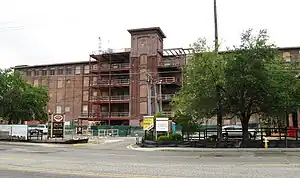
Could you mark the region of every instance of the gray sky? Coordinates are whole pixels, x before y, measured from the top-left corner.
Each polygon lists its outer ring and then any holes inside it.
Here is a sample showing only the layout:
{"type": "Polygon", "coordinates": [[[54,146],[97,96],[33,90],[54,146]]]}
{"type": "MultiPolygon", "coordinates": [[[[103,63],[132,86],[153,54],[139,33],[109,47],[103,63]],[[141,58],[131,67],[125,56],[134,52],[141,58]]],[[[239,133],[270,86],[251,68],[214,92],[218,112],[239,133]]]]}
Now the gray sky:
{"type": "MultiPolygon", "coordinates": [[[[199,37],[205,37],[209,40],[213,41],[213,0],[90,0],[1,0],[0,11],[0,68],[4,68],[24,64],[30,65],[39,64],[88,60],[89,53],[98,49],[98,36],[102,37],[103,48],[130,48],[130,36],[126,29],[145,27],[160,26],[167,37],[164,42],[164,48],[181,47],[187,47],[199,37]]],[[[300,46],[300,24],[299,16],[300,0],[218,0],[219,34],[223,46],[231,46],[239,43],[239,35],[248,28],[259,29],[266,28],[275,44],[280,47],[289,46],[300,46]]]]}

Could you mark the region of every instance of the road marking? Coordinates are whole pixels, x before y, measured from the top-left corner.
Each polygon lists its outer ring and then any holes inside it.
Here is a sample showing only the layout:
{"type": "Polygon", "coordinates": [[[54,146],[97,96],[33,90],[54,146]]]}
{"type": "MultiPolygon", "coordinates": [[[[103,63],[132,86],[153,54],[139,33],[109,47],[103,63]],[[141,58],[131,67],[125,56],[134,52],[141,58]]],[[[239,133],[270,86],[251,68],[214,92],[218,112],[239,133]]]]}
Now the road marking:
{"type": "Polygon", "coordinates": [[[124,140],[105,140],[104,143],[113,143],[122,141],[124,140]]]}
{"type": "Polygon", "coordinates": [[[155,149],[147,148],[135,148],[132,146],[137,144],[132,144],[130,145],[129,145],[125,148],[137,151],[156,151],[157,150],[158,152],[158,149],[153,148],[155,149]]]}
{"type": "Polygon", "coordinates": [[[72,144],[72,146],[88,146],[88,143],[84,143],[82,144],[72,144]]]}
{"type": "MultiPolygon", "coordinates": [[[[133,174],[126,174],[108,173],[102,173],[104,172],[98,173],[94,172],[80,171],[72,170],[54,169],[45,168],[31,167],[24,167],[8,165],[0,165],[0,168],[3,169],[12,170],[16,170],[28,172],[42,172],[58,174],[77,175],[82,176],[99,177],[103,177],[122,178],[161,178],[158,176],[153,176],[133,174]]],[[[172,178],[171,177],[171,176],[167,176],[168,177],[172,178]]],[[[166,176],[162,176],[165,177],[167,177],[166,176]]]]}

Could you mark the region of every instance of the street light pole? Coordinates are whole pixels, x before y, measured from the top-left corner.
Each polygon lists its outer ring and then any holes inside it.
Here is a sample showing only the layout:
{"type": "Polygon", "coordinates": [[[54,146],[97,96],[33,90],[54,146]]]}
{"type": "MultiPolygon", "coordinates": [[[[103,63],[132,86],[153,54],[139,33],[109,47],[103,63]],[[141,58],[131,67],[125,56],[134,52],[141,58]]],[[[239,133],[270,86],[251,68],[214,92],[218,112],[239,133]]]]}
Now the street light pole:
{"type": "MultiPolygon", "coordinates": [[[[221,97],[221,93],[219,84],[216,85],[216,89],[217,107],[217,126],[218,140],[221,140],[222,138],[222,114],[221,97]]],[[[215,41],[215,52],[218,53],[218,34],[218,29],[217,12],[217,5],[216,0],[214,0],[214,23],[215,41]]]]}

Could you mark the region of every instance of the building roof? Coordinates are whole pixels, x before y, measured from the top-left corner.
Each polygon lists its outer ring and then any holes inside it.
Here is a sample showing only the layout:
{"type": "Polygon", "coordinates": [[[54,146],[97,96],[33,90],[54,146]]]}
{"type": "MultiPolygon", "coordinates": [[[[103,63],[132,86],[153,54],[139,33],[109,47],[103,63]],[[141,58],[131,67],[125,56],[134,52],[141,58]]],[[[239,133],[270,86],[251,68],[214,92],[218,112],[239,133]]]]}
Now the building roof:
{"type": "MultiPolygon", "coordinates": [[[[65,66],[69,65],[84,64],[89,64],[90,61],[78,61],[76,62],[55,63],[49,64],[31,65],[19,65],[11,68],[14,69],[28,69],[33,68],[52,67],[65,66]]],[[[182,54],[189,55],[187,54],[192,54],[193,52],[192,48],[173,48],[169,49],[164,49],[164,56],[169,56],[182,54]]],[[[99,55],[93,54],[89,56],[95,59],[97,59],[102,55],[106,56],[107,57],[106,55],[117,55],[125,57],[125,56],[129,55],[130,52],[117,52],[116,50],[116,52],[100,54],[99,55]]],[[[296,46],[294,47],[278,47],[277,49],[281,51],[288,50],[299,50],[299,54],[300,52],[300,46],[296,46]]],[[[229,52],[231,51],[220,51],[220,53],[224,53],[229,52]]]]}
{"type": "Polygon", "coordinates": [[[50,67],[63,66],[70,65],[83,64],[87,64],[90,62],[88,61],[77,61],[75,62],[56,63],[48,64],[32,65],[19,65],[11,68],[14,69],[22,69],[35,68],[46,67],[50,67]]]}
{"type": "Polygon", "coordinates": [[[153,32],[157,32],[162,38],[166,38],[166,36],[163,31],[162,31],[160,27],[149,27],[147,28],[142,28],[132,29],[126,30],[131,34],[138,34],[148,32],[146,33],[153,31],[153,32]]]}

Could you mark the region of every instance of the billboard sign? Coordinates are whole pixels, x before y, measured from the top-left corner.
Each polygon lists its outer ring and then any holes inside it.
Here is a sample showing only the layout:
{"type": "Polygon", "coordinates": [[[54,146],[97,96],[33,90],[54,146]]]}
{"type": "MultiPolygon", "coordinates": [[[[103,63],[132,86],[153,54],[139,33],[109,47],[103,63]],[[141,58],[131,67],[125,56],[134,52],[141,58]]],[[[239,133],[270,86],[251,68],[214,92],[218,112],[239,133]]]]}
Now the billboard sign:
{"type": "Polygon", "coordinates": [[[156,118],[156,131],[163,131],[168,132],[169,130],[169,119],[167,118],[156,118]]]}
{"type": "Polygon", "coordinates": [[[144,116],[143,119],[143,130],[148,130],[152,128],[154,123],[154,116],[144,116]]]}

